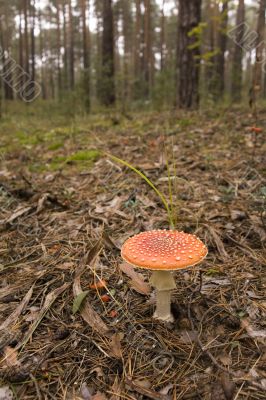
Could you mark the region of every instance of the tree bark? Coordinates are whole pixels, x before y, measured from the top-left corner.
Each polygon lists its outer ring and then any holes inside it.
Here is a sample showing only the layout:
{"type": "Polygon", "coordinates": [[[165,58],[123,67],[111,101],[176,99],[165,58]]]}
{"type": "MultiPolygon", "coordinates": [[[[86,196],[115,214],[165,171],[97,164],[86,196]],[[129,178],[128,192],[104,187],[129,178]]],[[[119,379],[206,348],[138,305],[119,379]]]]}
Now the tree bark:
{"type": "Polygon", "coordinates": [[[130,98],[131,93],[130,74],[130,64],[132,45],[132,23],[131,4],[129,0],[123,0],[122,3],[123,28],[124,46],[124,50],[123,77],[124,81],[123,86],[123,105],[124,111],[130,98]]]}
{"type": "Polygon", "coordinates": [[[262,97],[263,93],[263,82],[262,67],[263,69],[262,63],[264,54],[265,44],[264,38],[265,32],[265,18],[266,0],[260,0],[258,15],[257,29],[256,50],[256,57],[253,74],[253,80],[252,89],[254,98],[262,97]]]}
{"type": "Polygon", "coordinates": [[[229,0],[224,0],[222,4],[222,8],[220,17],[221,19],[219,30],[218,39],[218,44],[219,52],[215,59],[216,79],[216,98],[222,98],[224,94],[225,84],[225,55],[227,43],[227,37],[228,13],[228,6],[229,0]]]}
{"type": "Polygon", "coordinates": [[[69,41],[69,77],[70,89],[73,90],[75,85],[75,79],[74,60],[74,33],[73,24],[72,5],[72,0],[68,0],[68,9],[69,19],[68,23],[69,41]]]}
{"type": "Polygon", "coordinates": [[[25,71],[26,71],[28,75],[30,71],[29,68],[29,45],[28,26],[28,0],[24,0],[23,4],[24,8],[24,43],[25,59],[25,63],[24,68],[25,66],[25,71]]]}
{"type": "Polygon", "coordinates": [[[3,77],[4,75],[3,82],[4,96],[6,100],[13,100],[13,91],[12,87],[13,81],[13,71],[12,62],[10,58],[10,45],[9,45],[11,33],[8,26],[9,16],[9,11],[7,5],[5,4],[4,13],[5,18],[2,18],[0,22],[0,43],[2,51],[2,63],[3,77]]]}
{"type": "Polygon", "coordinates": [[[30,98],[33,99],[35,95],[35,78],[36,74],[35,67],[35,10],[35,0],[32,0],[32,3],[30,8],[31,22],[31,31],[30,29],[31,35],[31,80],[32,82],[31,87],[30,98]]]}
{"type": "Polygon", "coordinates": [[[207,13],[208,23],[208,39],[209,45],[207,50],[210,54],[210,57],[208,61],[208,64],[205,69],[205,77],[206,87],[208,92],[212,97],[216,97],[217,80],[216,67],[216,60],[218,48],[218,31],[219,9],[219,5],[217,0],[209,0],[207,6],[207,13]]]}
{"type": "Polygon", "coordinates": [[[63,4],[63,36],[64,56],[63,58],[64,62],[64,88],[67,89],[69,88],[69,73],[68,75],[69,66],[68,68],[69,62],[69,53],[67,33],[67,24],[66,9],[66,5],[64,1],[63,4]]]}
{"type": "Polygon", "coordinates": [[[44,42],[42,24],[42,17],[41,8],[39,11],[38,18],[39,32],[40,30],[39,37],[39,52],[41,60],[41,81],[42,93],[42,97],[44,100],[47,99],[46,81],[46,77],[45,68],[43,64],[44,48],[44,42]]]}
{"type": "Polygon", "coordinates": [[[84,86],[84,101],[86,113],[90,111],[90,57],[89,42],[90,44],[89,38],[89,34],[87,26],[87,15],[86,10],[88,6],[86,0],[80,0],[81,13],[82,19],[82,26],[83,48],[83,64],[84,72],[83,70],[84,76],[83,75],[84,86]]]}
{"type": "Polygon", "coordinates": [[[162,72],[164,67],[165,51],[165,17],[164,12],[165,0],[162,1],[160,20],[160,69],[162,72]]]}
{"type": "Polygon", "coordinates": [[[58,89],[59,97],[60,97],[62,90],[62,85],[61,66],[61,31],[60,12],[60,8],[61,2],[60,0],[56,0],[56,31],[57,51],[57,73],[58,89]]]}
{"type": "Polygon", "coordinates": [[[114,38],[113,15],[112,0],[103,0],[103,25],[102,48],[102,77],[100,87],[100,97],[102,104],[107,106],[111,105],[115,103],[115,84],[114,53],[114,38]]]}
{"type": "Polygon", "coordinates": [[[141,80],[141,76],[140,75],[142,54],[141,53],[141,41],[142,37],[141,20],[141,0],[135,0],[136,14],[135,22],[134,37],[134,80],[135,98],[137,98],[139,93],[139,84],[141,80]]]}
{"type": "Polygon", "coordinates": [[[151,37],[151,1],[149,0],[144,0],[145,11],[144,18],[144,70],[145,92],[145,96],[148,97],[150,93],[151,86],[152,70],[151,72],[152,66],[152,62],[151,37]]]}
{"type": "Polygon", "coordinates": [[[242,84],[242,60],[243,52],[242,45],[244,37],[245,31],[244,23],[245,19],[245,5],[244,0],[239,0],[237,12],[236,22],[236,26],[238,27],[235,38],[235,43],[233,56],[232,63],[232,81],[231,92],[233,102],[238,102],[241,100],[242,84]]]}
{"type": "Polygon", "coordinates": [[[179,107],[189,109],[197,108],[199,104],[199,87],[200,47],[195,44],[195,38],[189,34],[193,28],[197,27],[201,19],[201,0],[179,0],[179,13],[178,36],[177,66],[178,72],[178,103],[179,107]]]}
{"type": "Polygon", "coordinates": [[[94,0],[94,11],[97,19],[96,30],[96,50],[97,56],[95,60],[95,65],[96,89],[97,97],[101,102],[101,90],[102,68],[102,26],[103,8],[103,4],[102,0],[101,2],[94,0]]]}

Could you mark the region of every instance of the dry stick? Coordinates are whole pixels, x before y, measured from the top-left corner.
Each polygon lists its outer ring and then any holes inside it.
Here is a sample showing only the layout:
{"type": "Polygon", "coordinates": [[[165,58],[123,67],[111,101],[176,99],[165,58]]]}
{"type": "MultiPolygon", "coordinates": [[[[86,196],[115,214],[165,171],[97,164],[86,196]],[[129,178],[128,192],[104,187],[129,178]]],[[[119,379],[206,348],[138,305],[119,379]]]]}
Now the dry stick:
{"type": "Polygon", "coordinates": [[[38,400],[42,400],[42,397],[40,389],[37,381],[35,377],[31,374],[30,373],[30,378],[31,378],[34,384],[36,391],[38,399],[38,400]]]}
{"type": "Polygon", "coordinates": [[[238,397],[241,392],[245,382],[244,381],[241,385],[241,386],[234,397],[233,400],[237,400],[238,397]]]}

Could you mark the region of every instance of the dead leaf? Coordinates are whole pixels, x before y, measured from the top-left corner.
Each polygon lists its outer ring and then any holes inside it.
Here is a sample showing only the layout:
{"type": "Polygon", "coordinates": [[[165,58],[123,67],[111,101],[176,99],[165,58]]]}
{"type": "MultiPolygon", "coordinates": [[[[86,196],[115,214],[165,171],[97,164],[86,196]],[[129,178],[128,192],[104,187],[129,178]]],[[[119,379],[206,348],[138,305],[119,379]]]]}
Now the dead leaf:
{"type": "Polygon", "coordinates": [[[6,367],[10,367],[19,366],[20,364],[20,363],[17,357],[18,357],[18,353],[17,350],[9,346],[6,346],[3,351],[3,358],[2,360],[4,364],[6,367]]]}
{"type": "Polygon", "coordinates": [[[216,278],[208,277],[204,277],[204,280],[206,280],[208,284],[212,283],[216,285],[223,286],[233,285],[232,284],[232,282],[227,278],[216,278]]]}
{"type": "Polygon", "coordinates": [[[131,278],[130,284],[132,288],[136,291],[141,294],[147,295],[150,293],[151,289],[149,284],[145,282],[145,279],[143,275],[139,273],[135,272],[134,268],[130,264],[123,262],[125,263],[120,264],[119,267],[121,271],[131,278]]]}
{"type": "Polygon", "coordinates": [[[232,284],[228,278],[223,278],[217,279],[210,277],[204,277],[203,280],[208,282],[202,284],[201,291],[201,293],[204,294],[208,294],[210,290],[217,288],[217,287],[233,285],[232,284]]]}
{"type": "Polygon", "coordinates": [[[214,382],[211,387],[211,400],[226,400],[225,394],[223,390],[223,388],[220,382],[214,382]]]}
{"type": "Polygon", "coordinates": [[[18,318],[27,306],[31,298],[33,291],[34,284],[29,290],[21,302],[18,306],[12,313],[0,326],[0,330],[6,329],[7,327],[16,322],[18,318]]]}
{"type": "Polygon", "coordinates": [[[230,355],[223,353],[221,354],[217,357],[220,360],[224,366],[228,366],[232,365],[232,360],[230,355]]]}
{"type": "Polygon", "coordinates": [[[3,178],[8,178],[12,176],[11,172],[10,172],[6,169],[2,169],[4,170],[0,170],[0,176],[5,177],[3,178]]]}
{"type": "Polygon", "coordinates": [[[152,385],[150,381],[146,379],[142,379],[140,380],[136,379],[135,381],[134,379],[134,384],[138,385],[138,386],[146,389],[150,389],[152,385]]]}
{"type": "Polygon", "coordinates": [[[253,303],[252,303],[248,306],[246,307],[246,311],[250,319],[254,321],[255,320],[260,317],[260,312],[259,308],[256,304],[255,302],[253,303]]]}
{"type": "Polygon", "coordinates": [[[108,400],[106,396],[104,396],[106,395],[100,392],[98,392],[90,398],[92,399],[90,400],[108,400]]]}
{"type": "Polygon", "coordinates": [[[0,387],[0,400],[13,400],[14,398],[13,394],[11,390],[8,386],[2,386],[4,387],[0,387]]]}
{"type": "Polygon", "coordinates": [[[91,373],[96,372],[97,378],[101,378],[105,376],[104,375],[103,371],[101,367],[97,367],[93,369],[92,368],[91,373]]]}
{"type": "Polygon", "coordinates": [[[197,331],[185,330],[181,332],[181,334],[180,341],[185,344],[190,344],[194,342],[196,342],[198,335],[197,331]]]}
{"type": "Polygon", "coordinates": [[[169,392],[172,388],[173,390],[174,385],[172,384],[168,384],[168,385],[161,389],[159,393],[163,394],[164,395],[168,395],[169,392]]]}
{"type": "MultiPolygon", "coordinates": [[[[88,264],[93,265],[98,255],[102,248],[102,240],[100,239],[90,250],[85,256],[81,265],[76,271],[76,276],[74,280],[73,287],[73,293],[76,298],[82,291],[80,279],[82,274],[87,267],[88,264]]],[[[83,319],[96,331],[101,335],[105,335],[109,332],[109,328],[107,326],[95,310],[91,306],[88,301],[86,301],[80,313],[83,319]]]]}
{"type": "Polygon", "coordinates": [[[81,386],[80,392],[82,399],[83,400],[91,400],[92,396],[92,392],[90,386],[89,388],[86,382],[83,382],[81,386]]]}
{"type": "Polygon", "coordinates": [[[264,242],[266,239],[266,234],[265,229],[261,220],[257,215],[250,215],[249,217],[252,222],[252,226],[254,231],[259,235],[262,242],[264,242]]]}
{"type": "Polygon", "coordinates": [[[106,231],[103,231],[102,236],[103,241],[107,247],[111,249],[111,250],[115,248],[116,249],[120,251],[121,249],[114,241],[109,235],[106,231]]]}
{"type": "Polygon", "coordinates": [[[262,296],[257,295],[254,291],[250,290],[247,290],[246,292],[249,297],[253,299],[261,299],[264,297],[262,296]]]}
{"type": "Polygon", "coordinates": [[[35,306],[33,306],[29,308],[29,313],[24,317],[25,321],[29,322],[34,321],[35,321],[37,317],[40,310],[39,307],[35,306]]]}
{"type": "Polygon", "coordinates": [[[55,266],[56,269],[63,270],[70,270],[74,268],[74,263],[72,262],[65,262],[61,264],[55,266]]]}
{"type": "Polygon", "coordinates": [[[37,208],[36,212],[38,213],[42,211],[44,209],[45,205],[46,201],[47,202],[49,195],[48,193],[44,193],[40,199],[38,201],[37,208]]]}
{"type": "Polygon", "coordinates": [[[170,400],[170,397],[167,395],[162,394],[154,391],[153,390],[142,387],[141,386],[137,384],[129,377],[125,377],[125,382],[130,388],[143,395],[153,400],[170,400]]]}
{"type": "Polygon", "coordinates": [[[242,220],[246,218],[246,213],[240,210],[230,210],[231,219],[234,221],[238,220],[242,220]]]}
{"type": "Polygon", "coordinates": [[[121,340],[123,339],[124,335],[123,333],[116,333],[111,337],[110,348],[110,354],[116,358],[122,358],[122,353],[121,340]]]}
{"type": "MultiPolygon", "coordinates": [[[[86,301],[81,311],[80,310],[80,314],[85,321],[91,326],[91,328],[98,332],[99,334],[104,335],[108,332],[109,332],[109,329],[98,314],[92,307],[89,303],[90,302],[86,301]]],[[[83,293],[81,286],[80,280],[80,276],[79,276],[75,278],[73,286],[73,292],[75,297],[76,297],[81,293],[83,293]]]]}
{"type": "Polygon", "coordinates": [[[30,206],[26,207],[23,208],[19,207],[18,207],[11,216],[7,219],[6,219],[5,223],[9,224],[13,222],[18,218],[29,212],[33,208],[30,206]]]}
{"type": "Polygon", "coordinates": [[[241,323],[241,327],[245,329],[248,335],[253,338],[258,338],[265,339],[266,337],[266,331],[264,330],[258,330],[254,329],[250,323],[249,319],[247,318],[243,319],[242,319],[241,323]]]}
{"type": "Polygon", "coordinates": [[[235,390],[236,389],[235,384],[230,378],[229,374],[224,372],[221,377],[221,382],[224,393],[226,397],[226,400],[232,400],[234,396],[235,390]]]}

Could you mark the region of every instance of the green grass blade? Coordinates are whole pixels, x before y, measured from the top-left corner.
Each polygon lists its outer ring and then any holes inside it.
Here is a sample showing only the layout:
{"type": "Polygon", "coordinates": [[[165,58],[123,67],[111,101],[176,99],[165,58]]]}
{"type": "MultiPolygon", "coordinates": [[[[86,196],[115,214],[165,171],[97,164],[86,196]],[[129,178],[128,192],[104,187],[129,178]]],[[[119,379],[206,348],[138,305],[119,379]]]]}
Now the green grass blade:
{"type": "Polygon", "coordinates": [[[167,170],[168,182],[168,191],[169,195],[170,207],[171,218],[172,222],[170,222],[170,229],[174,229],[174,211],[173,196],[172,183],[170,173],[170,169],[169,164],[167,151],[165,145],[164,146],[164,153],[166,161],[167,170]]]}
{"type": "Polygon", "coordinates": [[[127,167],[133,171],[143,179],[155,192],[161,200],[167,212],[170,226],[174,225],[170,209],[167,201],[165,197],[154,185],[146,176],[146,175],[126,161],[110,154],[107,154],[108,158],[109,157],[115,161],[127,167]]]}

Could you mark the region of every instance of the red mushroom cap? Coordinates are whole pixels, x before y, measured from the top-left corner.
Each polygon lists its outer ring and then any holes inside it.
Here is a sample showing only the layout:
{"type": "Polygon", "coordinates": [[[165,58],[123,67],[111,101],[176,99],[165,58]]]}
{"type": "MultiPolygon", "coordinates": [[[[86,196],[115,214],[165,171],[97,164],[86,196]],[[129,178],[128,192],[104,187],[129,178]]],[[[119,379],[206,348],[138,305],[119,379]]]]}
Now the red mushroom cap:
{"type": "Polygon", "coordinates": [[[172,230],[154,230],[152,231],[143,232],[126,240],[121,250],[121,257],[127,262],[137,267],[155,270],[172,270],[183,269],[201,262],[206,256],[208,252],[207,248],[201,240],[194,235],[172,230]]]}

